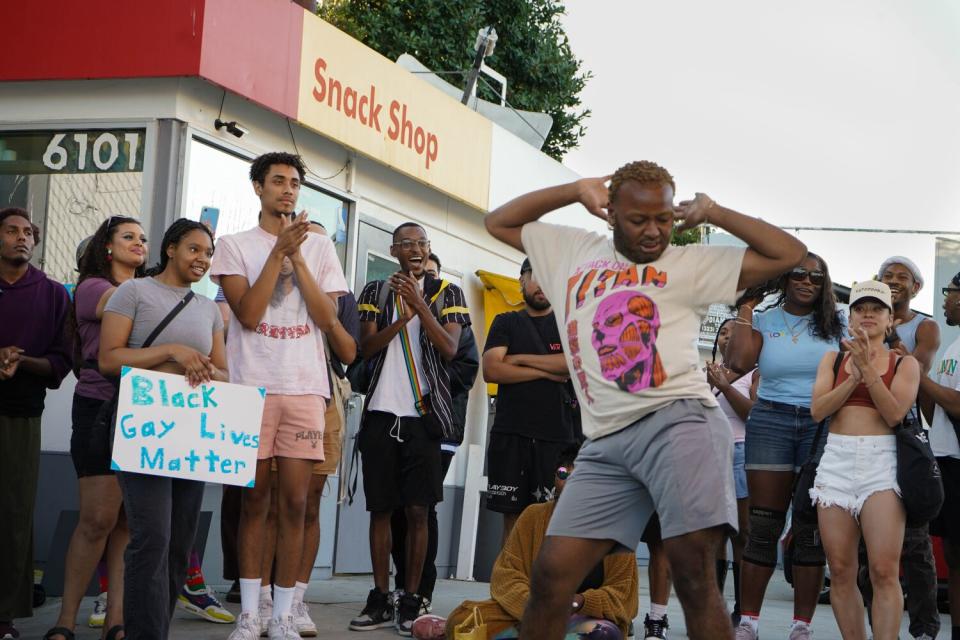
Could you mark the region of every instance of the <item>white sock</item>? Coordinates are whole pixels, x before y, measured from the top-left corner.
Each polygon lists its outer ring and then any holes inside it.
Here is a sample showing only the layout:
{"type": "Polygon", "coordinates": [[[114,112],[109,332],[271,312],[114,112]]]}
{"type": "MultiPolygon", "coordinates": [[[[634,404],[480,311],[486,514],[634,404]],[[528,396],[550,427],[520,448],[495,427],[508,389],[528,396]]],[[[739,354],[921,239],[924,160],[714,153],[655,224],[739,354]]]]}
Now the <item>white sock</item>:
{"type": "Polygon", "coordinates": [[[805,620],[794,618],[793,622],[791,626],[791,630],[801,625],[805,627],[809,627],[809,623],[805,620]]]}
{"type": "Polygon", "coordinates": [[[261,583],[259,594],[260,592],[260,600],[266,602],[272,602],[272,593],[270,585],[262,585],[261,583]]]}
{"type": "Polygon", "coordinates": [[[249,613],[255,617],[258,612],[260,593],[260,578],[247,579],[241,578],[239,580],[241,595],[241,601],[242,613],[249,613]]]}
{"type": "Polygon", "coordinates": [[[294,605],[297,605],[303,602],[304,597],[309,585],[309,583],[295,582],[294,605]]]}
{"type": "Polygon", "coordinates": [[[291,611],[296,587],[281,587],[274,584],[274,598],[273,619],[278,620],[284,619],[291,611]]]}
{"type": "Polygon", "coordinates": [[[649,615],[650,619],[654,621],[661,620],[665,615],[667,611],[667,605],[663,604],[663,605],[651,602],[650,614],[649,615]]]}

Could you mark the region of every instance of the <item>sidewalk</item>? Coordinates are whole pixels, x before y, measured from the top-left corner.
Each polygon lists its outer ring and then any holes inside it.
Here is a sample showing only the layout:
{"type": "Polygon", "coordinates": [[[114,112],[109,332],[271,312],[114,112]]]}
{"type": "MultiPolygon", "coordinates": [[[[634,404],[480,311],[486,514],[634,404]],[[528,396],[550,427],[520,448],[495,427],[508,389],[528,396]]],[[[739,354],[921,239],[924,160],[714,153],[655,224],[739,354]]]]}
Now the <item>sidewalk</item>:
{"type": "MultiPolygon", "coordinates": [[[[358,614],[372,585],[370,576],[344,576],[329,580],[313,582],[307,594],[312,616],[318,627],[318,638],[337,640],[373,640],[400,637],[390,630],[382,629],[360,635],[347,629],[348,621],[358,614]]],[[[762,617],[761,629],[764,640],[786,640],[792,619],[792,588],[784,582],[781,572],[777,572],[769,587],[762,617]]],[[[487,583],[440,580],[437,585],[433,606],[433,613],[444,616],[464,599],[482,599],[490,596],[487,583]]],[[[225,640],[232,626],[215,624],[201,620],[178,610],[174,617],[170,638],[176,640],[225,640]]],[[[44,606],[36,610],[33,619],[18,621],[18,627],[24,640],[38,640],[55,622],[59,607],[59,598],[50,598],[44,606]]],[[[820,605],[812,625],[817,640],[840,639],[830,606],[820,605]]],[[[688,638],[678,600],[672,597],[668,612],[671,628],[668,638],[675,640],[688,638]]],[[[100,637],[100,631],[85,626],[87,616],[92,609],[93,598],[86,598],[81,607],[81,624],[77,628],[77,640],[94,640],[100,637]]],[[[638,632],[642,630],[642,619],[649,606],[646,567],[640,567],[640,614],[637,626],[638,632]]],[[[943,615],[940,638],[949,637],[950,628],[949,616],[943,615]]],[[[908,638],[906,614],[900,638],[908,638]]],[[[728,602],[732,602],[732,580],[728,580],[728,602]]],[[[227,605],[236,614],[240,605],[227,605]]],[[[221,592],[226,585],[213,585],[221,592]]]]}

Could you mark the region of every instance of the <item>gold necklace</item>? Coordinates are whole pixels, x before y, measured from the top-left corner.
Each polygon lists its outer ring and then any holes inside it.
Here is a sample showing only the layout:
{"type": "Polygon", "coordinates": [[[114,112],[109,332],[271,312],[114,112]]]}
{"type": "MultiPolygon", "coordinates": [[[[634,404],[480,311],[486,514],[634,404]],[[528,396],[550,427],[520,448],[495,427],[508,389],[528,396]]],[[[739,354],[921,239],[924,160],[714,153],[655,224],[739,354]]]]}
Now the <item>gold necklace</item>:
{"type": "Polygon", "coordinates": [[[807,317],[802,317],[796,324],[791,327],[784,312],[783,305],[780,308],[781,315],[786,329],[791,335],[793,344],[797,344],[800,336],[803,332],[795,330],[802,324],[806,324],[810,321],[807,317]]]}

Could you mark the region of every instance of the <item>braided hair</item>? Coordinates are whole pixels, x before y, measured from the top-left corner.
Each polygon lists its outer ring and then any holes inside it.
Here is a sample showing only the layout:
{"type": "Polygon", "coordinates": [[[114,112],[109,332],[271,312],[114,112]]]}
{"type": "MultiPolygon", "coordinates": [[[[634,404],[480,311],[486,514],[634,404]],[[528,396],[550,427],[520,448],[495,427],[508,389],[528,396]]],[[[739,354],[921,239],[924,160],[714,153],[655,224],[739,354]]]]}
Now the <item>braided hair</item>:
{"type": "Polygon", "coordinates": [[[735,319],[731,317],[726,319],[718,326],[712,349],[712,362],[716,362],[716,357],[718,349],[718,344],[721,331],[726,324],[734,320],[735,319]]]}
{"type": "Polygon", "coordinates": [[[172,245],[176,246],[186,235],[195,230],[202,230],[209,236],[212,244],[214,243],[214,235],[208,226],[200,222],[184,218],[180,218],[172,223],[166,231],[161,242],[160,251],[160,259],[157,265],[147,270],[146,276],[156,276],[163,272],[166,268],[169,260],[166,249],[172,245]]]}

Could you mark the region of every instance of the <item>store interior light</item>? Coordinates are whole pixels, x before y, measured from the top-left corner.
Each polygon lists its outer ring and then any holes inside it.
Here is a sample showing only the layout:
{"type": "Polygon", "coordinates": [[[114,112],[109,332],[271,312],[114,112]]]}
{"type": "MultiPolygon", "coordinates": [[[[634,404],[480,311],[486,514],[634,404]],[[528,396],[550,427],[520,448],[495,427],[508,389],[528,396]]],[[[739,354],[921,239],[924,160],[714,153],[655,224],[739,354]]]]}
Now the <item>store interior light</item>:
{"type": "Polygon", "coordinates": [[[232,121],[226,122],[218,118],[217,118],[214,123],[216,130],[219,131],[225,128],[227,132],[238,138],[244,137],[248,130],[243,127],[236,121],[232,121]]]}

